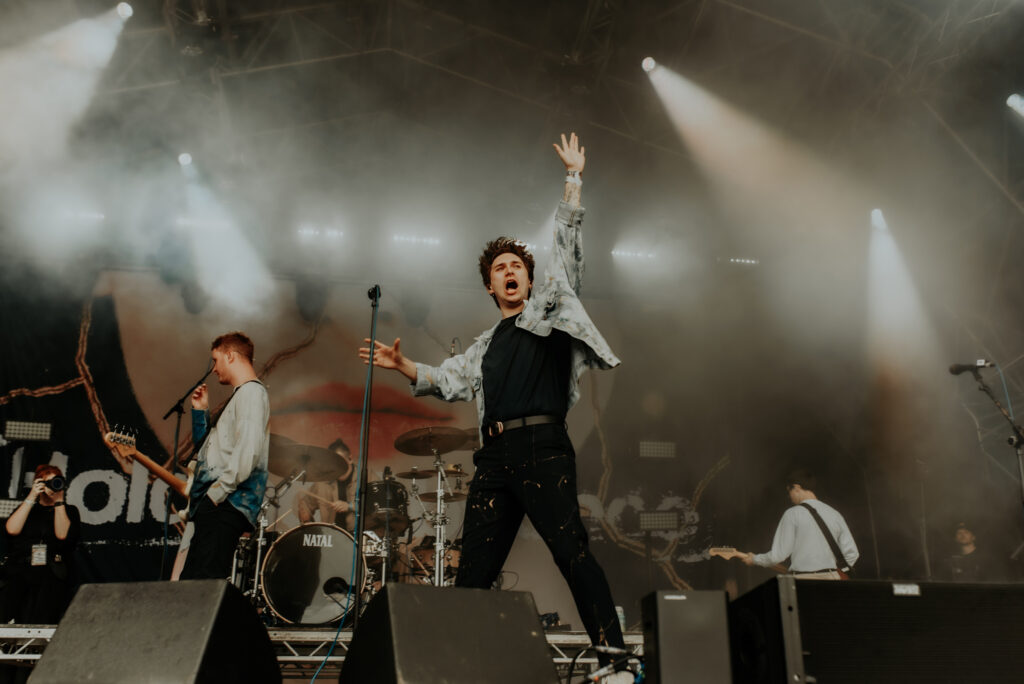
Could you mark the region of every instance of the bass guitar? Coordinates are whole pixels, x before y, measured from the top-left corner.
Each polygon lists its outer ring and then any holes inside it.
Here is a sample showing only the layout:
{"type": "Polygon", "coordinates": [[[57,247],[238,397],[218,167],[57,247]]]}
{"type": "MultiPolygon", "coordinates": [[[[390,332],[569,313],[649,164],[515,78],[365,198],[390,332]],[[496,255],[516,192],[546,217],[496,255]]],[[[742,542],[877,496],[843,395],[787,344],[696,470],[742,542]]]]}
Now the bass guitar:
{"type": "MultiPolygon", "coordinates": [[[[130,458],[144,467],[156,477],[167,484],[169,488],[187,501],[194,477],[194,461],[190,463],[187,470],[188,476],[187,482],[182,480],[148,456],[136,449],[136,439],[134,435],[126,432],[112,432],[105,433],[103,440],[107,447],[113,449],[121,456],[125,458],[130,458]]],[[[179,512],[179,516],[184,520],[188,506],[186,502],[185,507],[179,512]]]]}

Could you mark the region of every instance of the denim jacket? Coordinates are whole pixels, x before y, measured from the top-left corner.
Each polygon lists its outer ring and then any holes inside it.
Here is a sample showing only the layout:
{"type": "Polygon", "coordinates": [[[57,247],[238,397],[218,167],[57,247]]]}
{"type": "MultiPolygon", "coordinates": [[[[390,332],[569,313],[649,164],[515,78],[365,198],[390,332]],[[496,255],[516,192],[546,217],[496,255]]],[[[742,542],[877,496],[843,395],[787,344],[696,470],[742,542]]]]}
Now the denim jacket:
{"type": "MultiPolygon", "coordinates": [[[[554,242],[551,256],[541,280],[535,282],[531,296],[515,324],[521,328],[538,335],[547,336],[556,328],[571,336],[571,367],[568,392],[568,408],[572,407],[580,397],[579,381],[586,368],[611,369],[620,363],[590,319],[578,297],[584,268],[581,229],[584,207],[573,208],[563,201],[559,203],[555,218],[554,242]]],[[[415,396],[433,395],[448,401],[476,399],[478,424],[482,424],[485,413],[483,390],[482,362],[498,323],[482,333],[464,353],[445,360],[438,368],[417,363],[417,381],[410,386],[415,396]]]]}
{"type": "Polygon", "coordinates": [[[206,441],[202,441],[209,429],[209,415],[208,411],[192,410],[193,439],[196,444],[203,443],[197,458],[196,473],[190,493],[192,510],[202,496],[208,496],[218,505],[225,501],[241,512],[255,525],[266,488],[269,448],[269,399],[265,388],[260,382],[249,382],[238,386],[206,441]]]}

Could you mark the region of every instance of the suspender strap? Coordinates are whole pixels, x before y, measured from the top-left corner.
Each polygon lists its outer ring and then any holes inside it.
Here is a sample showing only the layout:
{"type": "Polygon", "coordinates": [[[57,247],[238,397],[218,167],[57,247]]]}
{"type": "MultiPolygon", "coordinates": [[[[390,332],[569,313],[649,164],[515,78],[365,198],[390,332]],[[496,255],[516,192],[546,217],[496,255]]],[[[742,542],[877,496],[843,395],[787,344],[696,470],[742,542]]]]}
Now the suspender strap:
{"type": "Polygon", "coordinates": [[[818,512],[809,504],[805,502],[800,504],[803,507],[808,510],[817,524],[828,543],[836,561],[836,568],[841,571],[849,569],[849,565],[842,553],[837,542],[818,512]]]}

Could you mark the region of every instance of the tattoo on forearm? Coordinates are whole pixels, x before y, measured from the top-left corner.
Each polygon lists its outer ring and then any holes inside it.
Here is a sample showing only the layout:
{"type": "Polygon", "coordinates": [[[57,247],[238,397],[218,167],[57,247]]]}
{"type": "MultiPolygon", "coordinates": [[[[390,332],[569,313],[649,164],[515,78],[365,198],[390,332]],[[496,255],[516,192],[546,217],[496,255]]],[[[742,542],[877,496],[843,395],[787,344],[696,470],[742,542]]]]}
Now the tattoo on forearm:
{"type": "Polygon", "coordinates": [[[566,181],[562,200],[574,207],[578,207],[580,205],[581,197],[581,185],[575,183],[567,182],[566,181]]]}

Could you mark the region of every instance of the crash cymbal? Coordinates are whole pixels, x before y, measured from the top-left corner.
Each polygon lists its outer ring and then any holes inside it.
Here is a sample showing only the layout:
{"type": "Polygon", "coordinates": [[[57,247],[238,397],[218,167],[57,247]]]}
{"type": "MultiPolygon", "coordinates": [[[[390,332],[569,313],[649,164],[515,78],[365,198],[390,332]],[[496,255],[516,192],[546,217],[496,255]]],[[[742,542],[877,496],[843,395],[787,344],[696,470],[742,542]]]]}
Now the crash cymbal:
{"type": "Polygon", "coordinates": [[[461,448],[468,438],[465,431],[457,428],[440,426],[432,426],[408,431],[396,438],[394,445],[397,450],[408,455],[419,456],[431,456],[435,454],[443,454],[461,448]]]}
{"type": "MultiPolygon", "coordinates": [[[[466,494],[459,492],[444,495],[444,502],[449,503],[451,502],[462,501],[466,499],[466,494]]],[[[419,495],[422,501],[434,503],[437,501],[437,492],[429,492],[419,495]]]]}
{"type": "Polygon", "coordinates": [[[399,472],[395,474],[398,478],[407,479],[427,479],[435,476],[437,472],[433,469],[425,470],[421,471],[415,468],[411,469],[413,470],[399,472]]]}
{"type": "Polygon", "coordinates": [[[301,444],[277,434],[270,434],[270,441],[268,471],[281,477],[288,477],[295,473],[306,471],[301,479],[307,482],[336,480],[345,477],[351,472],[352,464],[335,452],[325,448],[301,444]]]}
{"type": "MultiPolygon", "coordinates": [[[[445,467],[444,472],[447,477],[467,478],[471,475],[463,470],[460,464],[450,465],[445,467]]],[[[431,468],[432,469],[421,470],[417,471],[419,475],[431,477],[436,476],[439,470],[431,468]]]]}

